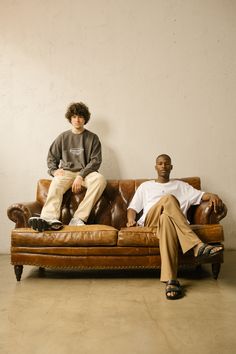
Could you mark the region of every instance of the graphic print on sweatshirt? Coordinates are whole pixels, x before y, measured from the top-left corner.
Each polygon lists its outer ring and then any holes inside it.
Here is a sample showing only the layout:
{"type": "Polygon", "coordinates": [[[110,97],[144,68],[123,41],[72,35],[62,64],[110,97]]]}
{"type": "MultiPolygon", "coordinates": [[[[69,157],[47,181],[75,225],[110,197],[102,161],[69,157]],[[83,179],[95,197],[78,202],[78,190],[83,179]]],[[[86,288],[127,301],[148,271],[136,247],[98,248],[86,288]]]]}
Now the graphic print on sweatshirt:
{"type": "Polygon", "coordinates": [[[70,153],[77,156],[81,155],[84,151],[84,148],[80,148],[82,147],[78,148],[70,148],[70,153]]]}

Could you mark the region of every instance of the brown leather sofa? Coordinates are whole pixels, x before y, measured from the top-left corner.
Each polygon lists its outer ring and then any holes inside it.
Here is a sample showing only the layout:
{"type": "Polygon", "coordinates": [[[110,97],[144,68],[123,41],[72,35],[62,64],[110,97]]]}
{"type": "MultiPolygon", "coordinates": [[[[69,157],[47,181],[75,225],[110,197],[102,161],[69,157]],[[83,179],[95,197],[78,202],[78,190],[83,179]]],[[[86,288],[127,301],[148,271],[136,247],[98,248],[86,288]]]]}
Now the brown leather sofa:
{"type": "MultiPolygon", "coordinates": [[[[126,228],[126,217],[127,207],[136,189],[144,180],[109,180],[106,188],[101,198],[95,206],[92,211],[87,225],[75,227],[67,226],[73,214],[84,195],[85,190],[78,194],[73,194],[70,190],[65,193],[61,211],[61,219],[65,227],[59,231],[52,231],[36,232],[27,226],[29,217],[39,214],[45,201],[51,180],[43,179],[38,182],[35,202],[13,204],[8,209],[8,216],[16,224],[11,236],[11,262],[14,267],[17,280],[20,281],[24,265],[37,266],[41,268],[55,268],[64,269],[71,268],[80,270],[89,269],[159,269],[161,264],[158,239],[156,235],[156,229],[144,227],[126,228]]],[[[224,238],[222,225],[218,223],[227,213],[226,205],[220,215],[215,213],[206,201],[201,204],[190,208],[188,217],[192,227],[202,241],[214,244],[222,244],[224,238]]],[[[223,259],[223,253],[207,261],[212,263],[213,278],[217,279],[223,259]]],[[[191,251],[183,256],[180,250],[179,265],[198,265],[191,251]]],[[[191,177],[181,179],[200,190],[200,177],[191,177]]]]}

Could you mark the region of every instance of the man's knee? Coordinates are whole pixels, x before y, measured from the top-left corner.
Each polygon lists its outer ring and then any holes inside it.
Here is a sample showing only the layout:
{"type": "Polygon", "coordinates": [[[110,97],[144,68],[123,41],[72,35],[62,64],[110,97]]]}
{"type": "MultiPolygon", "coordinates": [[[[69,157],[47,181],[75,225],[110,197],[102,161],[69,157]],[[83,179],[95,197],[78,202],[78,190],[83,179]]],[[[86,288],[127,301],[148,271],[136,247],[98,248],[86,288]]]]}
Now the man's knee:
{"type": "Polygon", "coordinates": [[[99,173],[95,172],[94,172],[93,176],[90,176],[93,178],[88,178],[86,182],[87,187],[92,186],[92,185],[97,186],[102,189],[104,190],[107,184],[107,182],[103,175],[99,173]]]}
{"type": "Polygon", "coordinates": [[[73,182],[73,179],[69,179],[64,177],[65,176],[54,176],[52,180],[50,186],[50,190],[54,192],[55,193],[60,193],[64,194],[71,186],[73,182]]]}
{"type": "Polygon", "coordinates": [[[176,203],[179,205],[179,201],[178,200],[174,195],[170,194],[167,194],[161,198],[162,203],[163,202],[167,202],[176,203]]]}

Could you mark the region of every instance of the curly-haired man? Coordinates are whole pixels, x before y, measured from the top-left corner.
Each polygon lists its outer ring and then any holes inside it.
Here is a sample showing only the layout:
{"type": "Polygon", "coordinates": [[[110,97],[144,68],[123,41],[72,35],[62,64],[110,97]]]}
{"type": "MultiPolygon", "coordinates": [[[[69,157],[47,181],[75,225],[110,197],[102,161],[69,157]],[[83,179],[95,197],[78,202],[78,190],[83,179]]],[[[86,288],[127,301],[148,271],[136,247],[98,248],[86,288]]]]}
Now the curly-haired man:
{"type": "Polygon", "coordinates": [[[72,103],[68,108],[65,116],[72,125],[72,129],[66,131],[60,134],[54,141],[50,147],[48,154],[47,161],[49,173],[53,178],[49,189],[47,198],[41,213],[40,217],[31,217],[28,224],[35,230],[40,231],[54,229],[61,229],[63,226],[59,219],[60,217],[61,206],[64,193],[70,188],[72,188],[72,192],[76,193],[80,191],[83,186],[87,189],[83,200],[79,205],[72,218],[69,225],[78,226],[85,224],[93,207],[100,197],[106,186],[106,182],[104,178],[98,171],[102,161],[101,144],[97,135],[84,128],[84,125],[90,120],[90,113],[88,108],[85,103],[72,103]]]}

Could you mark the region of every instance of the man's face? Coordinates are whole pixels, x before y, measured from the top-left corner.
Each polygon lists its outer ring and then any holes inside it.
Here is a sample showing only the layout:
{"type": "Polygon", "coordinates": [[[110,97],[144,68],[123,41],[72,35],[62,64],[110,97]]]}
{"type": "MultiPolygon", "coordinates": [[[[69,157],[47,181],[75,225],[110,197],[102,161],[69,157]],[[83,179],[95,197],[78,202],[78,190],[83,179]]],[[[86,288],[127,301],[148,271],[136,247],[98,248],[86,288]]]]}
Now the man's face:
{"type": "Polygon", "coordinates": [[[159,177],[161,177],[165,179],[169,179],[169,176],[171,171],[173,167],[169,158],[162,156],[160,156],[156,161],[156,165],[155,167],[159,177]]]}
{"type": "Polygon", "coordinates": [[[83,128],[85,123],[85,119],[82,116],[74,115],[71,118],[71,123],[74,128],[78,130],[84,129],[83,128]]]}

